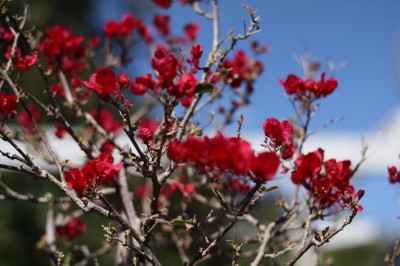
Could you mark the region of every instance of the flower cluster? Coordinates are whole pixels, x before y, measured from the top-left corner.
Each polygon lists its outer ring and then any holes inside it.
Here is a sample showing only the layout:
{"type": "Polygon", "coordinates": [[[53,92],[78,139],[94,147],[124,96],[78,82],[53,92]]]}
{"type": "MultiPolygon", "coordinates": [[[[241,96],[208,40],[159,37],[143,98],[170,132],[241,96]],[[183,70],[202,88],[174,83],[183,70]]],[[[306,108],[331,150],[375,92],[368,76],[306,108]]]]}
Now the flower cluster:
{"type": "Polygon", "coordinates": [[[394,166],[390,167],[388,167],[389,179],[390,184],[400,183],[400,172],[398,172],[397,168],[394,166]]]}
{"type": "Polygon", "coordinates": [[[83,45],[84,38],[81,36],[72,34],[71,29],[67,29],[61,25],[57,25],[53,27],[46,29],[46,38],[40,43],[40,49],[47,58],[50,69],[55,70],[60,69],[68,75],[79,74],[83,72],[86,68],[86,58],[85,60],[86,49],[83,45]]]}
{"type": "Polygon", "coordinates": [[[123,127],[122,123],[117,120],[114,116],[113,113],[106,109],[103,109],[99,110],[94,110],[90,112],[92,116],[98,123],[103,129],[109,133],[116,133],[123,127]]]}
{"type": "Polygon", "coordinates": [[[276,173],[280,163],[279,157],[274,153],[266,152],[255,155],[251,147],[250,143],[242,139],[235,137],[226,137],[221,134],[217,134],[214,138],[205,137],[202,139],[191,136],[188,136],[186,141],[183,143],[177,140],[170,141],[167,151],[168,157],[173,161],[179,163],[189,163],[203,170],[209,174],[215,177],[221,176],[225,172],[230,172],[238,176],[250,176],[256,180],[265,181],[272,179],[276,173]]]}
{"type": "MultiPolygon", "coordinates": [[[[138,96],[144,94],[147,90],[151,90],[155,93],[157,93],[159,88],[165,89],[171,96],[175,96],[177,98],[185,98],[183,99],[191,98],[195,93],[197,82],[197,77],[191,73],[182,74],[177,80],[178,75],[178,71],[180,68],[180,64],[175,56],[166,49],[160,46],[155,52],[152,61],[152,67],[156,72],[157,80],[153,80],[150,74],[139,77],[134,80],[131,85],[131,91],[138,96]]],[[[196,56],[198,61],[199,56],[197,52],[196,56]]]]}
{"type": "Polygon", "coordinates": [[[356,193],[354,187],[350,184],[350,180],[352,172],[351,167],[351,162],[347,160],[338,162],[334,159],[324,161],[324,150],[319,149],[315,151],[305,154],[301,154],[295,161],[296,168],[291,175],[292,181],[296,184],[301,184],[310,191],[314,199],[318,204],[321,209],[328,208],[338,201],[338,203],[343,202],[347,204],[349,197],[358,200],[362,197],[356,193]]]}
{"type": "Polygon", "coordinates": [[[77,168],[73,168],[65,172],[65,179],[69,187],[77,192],[79,196],[84,196],[85,190],[89,189],[94,190],[99,183],[104,184],[108,184],[111,180],[112,177],[116,175],[123,165],[123,162],[113,165],[114,159],[110,153],[103,153],[96,159],[88,162],[81,170],[77,168]]]}
{"type": "Polygon", "coordinates": [[[248,93],[251,93],[253,90],[253,83],[263,71],[263,66],[261,62],[257,60],[253,60],[249,59],[244,52],[244,51],[240,50],[235,53],[233,60],[227,59],[223,61],[223,67],[228,71],[225,77],[225,81],[233,88],[238,88],[245,82],[248,93]]]}
{"type": "Polygon", "coordinates": [[[33,133],[35,128],[34,125],[33,121],[35,121],[36,124],[38,124],[42,123],[42,121],[40,113],[37,108],[33,105],[27,105],[29,113],[26,111],[20,114],[17,119],[19,124],[23,126],[29,133],[33,133]]]}
{"type": "Polygon", "coordinates": [[[296,149],[293,143],[291,138],[293,131],[292,126],[289,121],[285,120],[280,122],[275,118],[267,118],[263,123],[262,127],[264,131],[265,135],[270,141],[269,143],[266,139],[266,143],[270,145],[269,146],[275,150],[279,150],[281,155],[282,159],[288,159],[292,158],[294,153],[296,149]]]}
{"type": "MultiPolygon", "coordinates": [[[[171,183],[167,184],[166,184],[161,188],[160,193],[160,197],[163,199],[169,199],[174,195],[179,194],[183,196],[188,197],[192,196],[195,192],[195,184],[193,183],[186,183],[182,181],[184,180],[177,180],[171,183]]],[[[137,199],[142,200],[151,197],[152,193],[152,187],[148,184],[143,184],[145,185],[137,186],[135,189],[135,195],[137,199]]]]}
{"type": "MultiPolygon", "coordinates": [[[[16,47],[14,53],[12,60],[15,68],[19,68],[25,71],[29,71],[31,67],[37,63],[38,55],[38,51],[36,51],[31,55],[22,56],[20,48],[16,47]]],[[[10,45],[8,48],[7,54],[6,52],[5,57],[8,60],[12,59],[11,58],[11,51],[12,47],[10,45]]]]}
{"type": "Polygon", "coordinates": [[[320,81],[316,82],[314,79],[310,79],[304,80],[300,78],[293,74],[288,75],[285,81],[279,80],[280,84],[286,91],[287,95],[294,95],[296,100],[303,101],[307,101],[320,98],[325,97],[331,94],[338,86],[338,82],[332,77],[330,77],[325,81],[325,73],[322,73],[321,76],[320,81]]]}
{"type": "Polygon", "coordinates": [[[71,239],[79,235],[85,234],[87,229],[85,224],[82,220],[78,218],[74,218],[65,225],[56,229],[56,235],[58,238],[65,237],[71,239]]]}
{"type": "Polygon", "coordinates": [[[12,94],[8,95],[4,92],[0,90],[0,122],[3,123],[8,119],[16,116],[17,112],[18,105],[17,102],[17,98],[15,94],[12,94]]]}
{"type": "Polygon", "coordinates": [[[84,85],[94,92],[96,92],[103,101],[108,101],[110,98],[110,94],[114,94],[116,98],[120,99],[124,98],[120,90],[129,87],[130,79],[126,74],[122,73],[117,76],[115,74],[110,68],[99,68],[95,73],[90,76],[89,81],[83,81],[84,85]]]}
{"type": "Polygon", "coordinates": [[[143,20],[134,18],[133,14],[128,14],[124,16],[123,15],[121,23],[113,20],[106,22],[105,26],[103,27],[103,31],[107,39],[119,39],[130,38],[132,35],[135,28],[146,43],[151,43],[153,40],[150,34],[150,28],[144,24],[143,20]]]}

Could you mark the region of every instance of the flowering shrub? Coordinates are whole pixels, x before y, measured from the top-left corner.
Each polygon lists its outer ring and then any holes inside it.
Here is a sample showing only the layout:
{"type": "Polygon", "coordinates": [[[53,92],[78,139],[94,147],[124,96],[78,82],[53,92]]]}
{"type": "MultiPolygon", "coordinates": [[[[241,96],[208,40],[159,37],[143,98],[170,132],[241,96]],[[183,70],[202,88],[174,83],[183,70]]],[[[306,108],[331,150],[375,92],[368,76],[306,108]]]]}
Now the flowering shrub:
{"type": "MultiPolygon", "coordinates": [[[[182,0],[179,4],[191,6],[194,12],[213,21],[213,45],[208,52],[205,45],[197,43],[200,26],[195,23],[185,24],[180,35],[174,35],[168,15],[154,15],[152,26],[128,13],[120,19],[106,22],[102,30],[103,35],[89,38],[76,34],[71,26],[55,25],[43,30],[28,34],[27,17],[18,21],[4,0],[0,2],[6,18],[0,29],[1,47],[5,52],[0,74],[0,134],[2,141],[11,145],[13,152],[0,152],[11,164],[0,164],[0,168],[18,172],[50,183],[60,191],[62,196],[50,194],[45,197],[21,194],[1,181],[1,185],[8,198],[47,204],[47,218],[43,219],[45,238],[44,251],[48,253],[53,264],[62,265],[73,262],[78,265],[85,265],[100,258],[103,254],[115,248],[118,265],[160,265],[169,263],[161,259],[159,250],[171,250],[171,244],[183,265],[194,265],[204,260],[235,265],[240,262],[263,266],[266,260],[293,265],[312,247],[320,247],[345,228],[362,209],[360,201],[365,191],[353,187],[351,180],[360,165],[352,166],[349,160],[325,159],[323,148],[304,154],[303,145],[308,140],[310,122],[321,101],[338,89],[338,80],[316,67],[308,69],[304,78],[291,74],[279,82],[296,110],[296,118],[281,121],[265,113],[265,120],[258,129],[266,135],[260,151],[254,149],[249,141],[240,136],[244,118],[237,113],[243,106],[248,105],[256,83],[264,68],[258,57],[270,49],[253,40],[250,47],[254,55],[235,49],[237,44],[260,31],[256,10],[244,6],[250,17],[249,26],[243,34],[223,36],[219,31],[217,0],[212,0],[210,10],[199,0],[182,0]],[[149,73],[131,76],[122,71],[132,60],[128,54],[138,40],[149,46],[149,73]],[[292,181],[294,194],[275,201],[274,218],[252,210],[271,201],[272,191],[281,189],[270,184],[278,177],[292,181]],[[105,239],[107,243],[98,250],[81,252],[85,248],[72,248],[70,243],[90,230],[103,232],[98,241],[105,239]],[[50,96],[50,101],[44,101],[32,90],[19,85],[19,76],[34,72],[45,82],[41,91],[50,96]],[[205,108],[213,108],[212,102],[217,104],[216,133],[205,134],[197,116],[205,108]],[[63,142],[80,149],[79,158],[66,158],[51,141],[52,133],[63,142]],[[336,228],[314,229],[314,221],[328,219],[341,212],[349,216],[336,228]],[[94,212],[104,221],[103,228],[88,228],[80,217],[85,217],[87,212],[94,212]],[[153,121],[147,114],[156,104],[162,111],[162,118],[153,121]],[[225,126],[237,122],[237,135],[231,136],[224,131],[225,126]],[[94,56],[103,63],[95,67],[90,63],[94,56]],[[45,166],[35,158],[41,158],[54,168],[45,166]],[[227,104],[223,99],[232,94],[234,98],[227,104]],[[242,232],[242,225],[253,229],[242,232]],[[237,228],[235,242],[231,234],[237,228]],[[95,48],[102,45],[104,54],[95,48]]],[[[157,7],[168,9],[174,1],[152,0],[157,7]]],[[[391,183],[399,182],[399,173],[392,166],[389,170],[391,183]]]]}

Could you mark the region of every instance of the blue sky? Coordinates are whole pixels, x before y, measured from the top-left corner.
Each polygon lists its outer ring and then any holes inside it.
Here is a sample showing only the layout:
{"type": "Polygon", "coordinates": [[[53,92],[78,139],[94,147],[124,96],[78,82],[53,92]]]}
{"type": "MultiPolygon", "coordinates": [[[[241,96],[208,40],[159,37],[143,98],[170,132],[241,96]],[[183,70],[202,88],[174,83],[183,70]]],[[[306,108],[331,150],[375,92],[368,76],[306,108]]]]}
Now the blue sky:
{"type": "MultiPolygon", "coordinates": [[[[260,58],[265,65],[265,72],[256,84],[252,104],[241,111],[245,118],[244,132],[260,131],[262,121],[271,116],[283,119],[293,115],[293,111],[277,81],[291,73],[302,75],[301,68],[293,59],[293,55],[301,55],[303,51],[303,43],[307,45],[312,58],[320,59],[323,64],[328,59],[336,63],[346,62],[346,67],[332,73],[339,82],[339,87],[333,94],[321,102],[321,106],[312,123],[312,128],[318,128],[333,118],[344,118],[341,122],[335,124],[324,130],[323,134],[348,132],[360,138],[365,134],[374,134],[397,107],[400,94],[400,1],[394,0],[379,1],[375,0],[354,1],[338,0],[333,1],[315,0],[292,1],[286,0],[274,1],[270,0],[219,0],[221,24],[221,37],[225,36],[230,28],[240,34],[243,30],[243,22],[248,20],[248,15],[241,5],[245,3],[258,10],[257,14],[262,18],[261,24],[262,32],[252,38],[272,47],[272,51],[260,58]]],[[[399,212],[399,207],[396,203],[400,189],[387,184],[386,164],[381,164],[382,169],[369,174],[364,172],[365,179],[357,182],[360,187],[368,190],[364,199],[365,210],[363,215],[372,218],[382,227],[400,226],[396,217],[399,212]]],[[[195,21],[202,25],[199,42],[205,44],[205,50],[209,49],[212,32],[211,23],[195,14],[188,8],[175,3],[170,10],[155,9],[156,12],[170,14],[173,30],[178,34],[184,23],[195,21]]],[[[99,0],[97,12],[101,23],[109,19],[118,19],[129,10],[127,4],[116,5],[113,1],[99,0]]],[[[245,42],[237,47],[248,50],[249,42],[245,42]]],[[[141,65],[139,71],[150,71],[141,65]]],[[[392,157],[397,158],[397,153],[393,152],[392,157]]],[[[149,16],[143,18],[151,21],[149,16]]],[[[398,142],[392,144],[398,146],[398,142]]]]}

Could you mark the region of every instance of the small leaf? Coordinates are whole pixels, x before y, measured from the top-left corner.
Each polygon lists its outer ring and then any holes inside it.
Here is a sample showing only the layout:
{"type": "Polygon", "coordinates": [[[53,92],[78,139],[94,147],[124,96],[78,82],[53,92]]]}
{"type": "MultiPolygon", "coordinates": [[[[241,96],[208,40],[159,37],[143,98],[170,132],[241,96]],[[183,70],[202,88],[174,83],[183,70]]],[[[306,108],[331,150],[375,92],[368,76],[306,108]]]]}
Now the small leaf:
{"type": "Polygon", "coordinates": [[[186,228],[186,222],[184,220],[178,219],[173,219],[169,224],[175,227],[179,227],[186,228]]]}
{"type": "Polygon", "coordinates": [[[234,249],[236,249],[236,245],[234,241],[232,240],[226,240],[227,244],[234,249]]]}
{"type": "Polygon", "coordinates": [[[204,83],[199,83],[196,87],[196,93],[200,94],[207,93],[211,93],[215,91],[215,86],[208,82],[202,82],[204,83]]]}
{"type": "Polygon", "coordinates": [[[273,191],[279,189],[279,187],[277,186],[273,186],[269,188],[267,188],[267,192],[273,191]]]}
{"type": "Polygon", "coordinates": [[[329,235],[329,228],[331,227],[327,226],[322,232],[322,235],[324,239],[329,235]]]}

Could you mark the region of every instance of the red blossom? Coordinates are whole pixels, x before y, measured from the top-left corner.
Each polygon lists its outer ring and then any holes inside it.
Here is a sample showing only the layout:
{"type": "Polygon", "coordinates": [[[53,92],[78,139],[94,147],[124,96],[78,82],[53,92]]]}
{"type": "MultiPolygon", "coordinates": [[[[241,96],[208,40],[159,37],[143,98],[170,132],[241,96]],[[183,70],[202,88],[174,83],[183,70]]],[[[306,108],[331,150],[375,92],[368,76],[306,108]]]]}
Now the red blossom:
{"type": "Polygon", "coordinates": [[[169,36],[170,32],[170,25],[169,27],[170,17],[167,15],[155,15],[153,19],[153,22],[158,32],[162,35],[166,37],[169,36]]]}
{"type": "Polygon", "coordinates": [[[187,59],[187,62],[192,65],[191,70],[192,73],[196,73],[198,70],[200,62],[199,58],[200,59],[203,53],[203,49],[202,45],[193,45],[191,48],[190,53],[191,51],[191,58],[187,59]]]}
{"type": "Polygon", "coordinates": [[[102,153],[111,153],[115,148],[115,147],[111,142],[107,141],[104,141],[106,142],[102,142],[104,143],[102,144],[100,149],[102,153]]]}
{"type": "Polygon", "coordinates": [[[178,97],[186,96],[190,96],[189,97],[194,95],[197,84],[197,77],[193,74],[187,73],[189,74],[185,74],[179,78],[177,89],[174,91],[174,95],[178,97]]]}
{"type": "Polygon", "coordinates": [[[78,218],[74,218],[65,225],[56,229],[56,236],[59,238],[63,237],[67,237],[71,239],[79,235],[85,234],[87,229],[85,224],[82,220],[78,218]]]}
{"type": "Polygon", "coordinates": [[[113,20],[107,21],[103,28],[103,31],[107,38],[112,39],[112,38],[116,38],[122,36],[129,36],[131,35],[133,31],[137,26],[138,21],[131,15],[133,14],[127,14],[122,17],[122,19],[121,23],[119,23],[113,20]]]}
{"type": "Polygon", "coordinates": [[[289,121],[285,120],[280,122],[275,118],[269,118],[264,121],[262,126],[265,134],[271,141],[272,148],[279,148],[281,153],[281,157],[284,159],[288,159],[292,157],[296,149],[295,148],[292,141],[291,136],[293,132],[293,129],[289,121]]]}
{"type": "Polygon", "coordinates": [[[169,8],[171,6],[172,2],[172,0],[153,0],[153,3],[158,6],[164,8],[169,8]]]}
{"type": "MultiPolygon", "coordinates": [[[[352,173],[351,166],[351,162],[347,160],[338,162],[334,158],[323,162],[324,151],[321,148],[315,151],[305,155],[301,154],[295,162],[296,168],[292,173],[292,181],[297,184],[301,183],[310,193],[321,209],[327,208],[331,206],[335,203],[339,203],[343,207],[350,208],[354,208],[353,202],[358,202],[362,196],[362,191],[360,194],[356,193],[354,188],[350,183],[350,178],[352,173]]],[[[361,206],[357,206],[359,209],[361,206]]]]}
{"type": "Polygon", "coordinates": [[[292,172],[292,181],[296,184],[300,183],[305,182],[307,178],[310,178],[316,175],[320,172],[323,159],[324,152],[321,148],[317,150],[309,153],[305,155],[303,154],[300,155],[295,162],[296,168],[297,169],[292,172]]]}
{"type": "Polygon", "coordinates": [[[142,128],[142,127],[147,128],[150,132],[150,133],[154,135],[159,126],[159,122],[155,121],[156,120],[146,119],[142,119],[139,123],[139,127],[142,128]]]}
{"type": "Polygon", "coordinates": [[[56,83],[50,86],[50,90],[51,90],[54,96],[58,96],[65,97],[65,90],[63,88],[61,83],[56,83]]]}
{"type": "MultiPolygon", "coordinates": [[[[14,67],[22,69],[25,71],[31,70],[30,69],[31,67],[37,63],[38,55],[38,51],[36,51],[31,55],[27,55],[23,57],[20,55],[20,51],[19,53],[16,53],[16,55],[13,61],[14,61],[14,67]]],[[[19,48],[18,50],[15,51],[19,51],[19,48]]]]}
{"type": "Polygon", "coordinates": [[[120,73],[117,77],[117,85],[122,89],[126,88],[128,87],[130,83],[130,79],[128,75],[124,73],[120,73]]]}
{"type": "Polygon", "coordinates": [[[157,89],[157,84],[152,78],[151,74],[146,74],[146,75],[139,77],[136,78],[134,82],[132,82],[131,87],[131,92],[136,95],[142,95],[149,89],[156,91],[157,89]]]}
{"type": "Polygon", "coordinates": [[[189,23],[184,26],[184,32],[187,39],[193,42],[195,42],[197,40],[197,36],[200,30],[200,26],[198,24],[194,23],[189,23]]]}
{"type": "Polygon", "coordinates": [[[107,68],[99,68],[95,73],[91,75],[89,81],[85,81],[83,82],[85,86],[92,90],[96,92],[102,100],[107,100],[109,96],[109,94],[113,93],[116,88],[116,81],[117,81],[116,77],[114,73],[111,69],[107,68]]]}
{"type": "Polygon", "coordinates": [[[40,49],[47,58],[48,62],[50,68],[54,70],[59,68],[69,75],[82,73],[86,67],[86,61],[85,57],[86,49],[83,45],[84,38],[78,35],[74,35],[71,33],[71,29],[66,29],[61,25],[57,25],[52,28],[46,29],[46,38],[42,41],[40,45],[40,49]]]}
{"type": "Polygon", "coordinates": [[[240,87],[243,82],[245,82],[251,93],[252,89],[252,84],[257,77],[262,73],[263,67],[260,61],[254,60],[250,60],[243,51],[240,50],[235,53],[233,60],[227,59],[223,61],[223,67],[228,71],[224,79],[234,88],[240,87]]]}
{"type": "Polygon", "coordinates": [[[4,123],[7,119],[11,118],[16,116],[18,107],[17,98],[15,94],[13,94],[7,95],[4,91],[0,91],[0,122],[4,123]]]}
{"type": "Polygon", "coordinates": [[[10,43],[12,43],[14,39],[14,35],[11,30],[10,27],[9,27],[5,29],[1,27],[0,28],[0,39],[4,41],[6,43],[12,44],[10,43]]]}
{"type": "Polygon", "coordinates": [[[338,82],[332,77],[325,81],[325,73],[322,73],[320,81],[316,82],[315,80],[311,79],[304,80],[300,78],[293,74],[288,75],[285,81],[279,80],[281,86],[285,89],[287,94],[295,96],[297,100],[304,100],[302,99],[310,100],[314,98],[317,99],[321,97],[325,97],[331,94],[338,86],[338,82]]]}
{"type": "Polygon", "coordinates": [[[391,166],[393,167],[388,167],[389,179],[390,184],[394,184],[398,182],[400,183],[400,174],[395,166],[391,166]]]}
{"type": "Polygon", "coordinates": [[[91,182],[86,176],[85,173],[77,168],[73,168],[65,172],[64,172],[66,183],[67,181],[68,186],[70,189],[74,189],[78,194],[78,195],[82,196],[84,195],[84,191],[88,188],[91,182]]]}
{"type": "Polygon", "coordinates": [[[117,120],[111,112],[106,109],[101,109],[100,111],[96,110],[94,110],[90,113],[93,117],[99,124],[104,130],[110,133],[115,133],[119,131],[123,126],[122,123],[117,120]]]}
{"type": "Polygon", "coordinates": [[[89,46],[93,48],[96,47],[100,45],[100,37],[94,37],[90,39],[87,42],[89,46]]]}
{"type": "Polygon", "coordinates": [[[58,136],[56,137],[61,139],[64,138],[64,136],[68,133],[59,122],[56,122],[55,125],[56,128],[55,135],[58,136]]]}
{"type": "Polygon", "coordinates": [[[24,111],[17,119],[19,124],[23,126],[28,132],[33,133],[34,127],[34,123],[33,125],[32,119],[38,124],[40,124],[42,122],[40,114],[36,107],[33,105],[28,105],[29,115],[28,112],[24,111]]]}
{"type": "Polygon", "coordinates": [[[90,161],[80,170],[77,168],[73,168],[65,172],[64,172],[66,181],[69,187],[77,192],[79,196],[83,196],[87,188],[94,189],[99,183],[104,184],[110,183],[111,178],[116,175],[123,165],[123,162],[113,165],[114,160],[111,154],[106,152],[101,154],[97,159],[90,161]]]}
{"type": "Polygon", "coordinates": [[[266,152],[260,154],[253,159],[251,169],[254,174],[256,179],[264,182],[272,179],[275,175],[278,169],[280,162],[280,160],[276,153],[266,152]]]}
{"type": "Polygon", "coordinates": [[[160,87],[165,88],[171,93],[174,89],[174,80],[177,75],[178,67],[178,61],[175,56],[171,54],[164,48],[159,47],[155,52],[151,62],[153,68],[157,73],[158,83],[160,87]]]}
{"type": "Polygon", "coordinates": [[[254,178],[266,181],[272,178],[275,174],[279,165],[279,159],[275,153],[266,153],[255,156],[250,143],[239,138],[226,138],[221,134],[217,134],[214,138],[205,137],[204,140],[194,137],[188,136],[187,140],[183,143],[176,140],[171,141],[168,147],[167,152],[168,157],[173,161],[180,163],[189,163],[208,172],[209,174],[217,177],[226,171],[231,172],[238,176],[254,175],[254,178]]]}
{"type": "Polygon", "coordinates": [[[139,136],[142,141],[145,145],[150,146],[153,144],[153,135],[149,129],[145,127],[141,127],[139,130],[139,136]]]}

